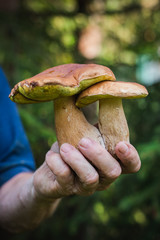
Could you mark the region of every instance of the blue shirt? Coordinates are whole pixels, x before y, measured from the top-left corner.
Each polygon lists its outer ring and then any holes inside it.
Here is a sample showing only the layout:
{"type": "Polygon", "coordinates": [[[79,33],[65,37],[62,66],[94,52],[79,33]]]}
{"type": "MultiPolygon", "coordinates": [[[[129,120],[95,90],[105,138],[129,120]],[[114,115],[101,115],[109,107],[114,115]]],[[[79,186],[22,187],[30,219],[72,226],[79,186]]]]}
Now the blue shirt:
{"type": "Polygon", "coordinates": [[[1,68],[0,69],[0,186],[17,174],[22,172],[35,171],[35,165],[31,150],[21,122],[17,111],[16,106],[8,97],[10,92],[10,88],[6,78],[1,68]]]}

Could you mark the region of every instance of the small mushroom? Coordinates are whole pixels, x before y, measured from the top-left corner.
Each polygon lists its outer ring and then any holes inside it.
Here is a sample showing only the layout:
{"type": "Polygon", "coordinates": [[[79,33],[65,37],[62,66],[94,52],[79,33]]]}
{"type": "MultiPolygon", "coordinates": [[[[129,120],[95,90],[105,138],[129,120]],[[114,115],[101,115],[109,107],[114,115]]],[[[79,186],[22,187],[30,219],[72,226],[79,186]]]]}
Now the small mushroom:
{"type": "Polygon", "coordinates": [[[90,87],[82,92],[77,99],[76,106],[80,108],[85,106],[98,100],[99,100],[99,121],[98,126],[104,140],[105,146],[108,151],[115,157],[115,147],[118,142],[123,141],[129,142],[129,133],[128,126],[125,115],[123,110],[122,101],[123,98],[128,99],[147,97],[148,93],[145,87],[137,83],[131,82],[121,82],[115,81],[117,82],[103,81],[105,82],[98,83],[90,87]]]}
{"type": "Polygon", "coordinates": [[[77,94],[88,87],[96,83],[101,81],[108,80],[115,81],[115,77],[111,70],[104,66],[93,64],[65,64],[48,69],[39,74],[38,74],[31,78],[22,81],[15,85],[10,94],[10,99],[15,102],[20,103],[33,103],[44,102],[54,100],[55,120],[55,125],[57,137],[60,147],[63,143],[67,142],[71,144],[76,147],[78,143],[82,137],[89,137],[95,140],[104,146],[104,144],[100,133],[97,128],[90,124],[83,115],[82,111],[78,109],[75,105],[75,94],[77,94]]]}

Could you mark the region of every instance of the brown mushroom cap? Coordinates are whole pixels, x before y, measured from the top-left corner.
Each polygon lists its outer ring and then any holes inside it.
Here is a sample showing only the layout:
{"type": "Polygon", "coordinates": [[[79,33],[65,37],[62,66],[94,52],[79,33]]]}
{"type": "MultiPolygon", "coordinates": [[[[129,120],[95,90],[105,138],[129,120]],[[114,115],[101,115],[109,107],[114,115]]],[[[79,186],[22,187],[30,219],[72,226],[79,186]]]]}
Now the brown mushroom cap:
{"type": "Polygon", "coordinates": [[[53,100],[59,97],[70,96],[74,95],[94,84],[102,81],[107,80],[116,81],[115,77],[112,71],[108,68],[104,66],[95,64],[65,64],[48,69],[38,74],[31,78],[22,81],[17,84],[12,90],[9,96],[11,100],[20,103],[33,103],[53,100]]]}
{"type": "Polygon", "coordinates": [[[117,82],[103,81],[105,82],[98,83],[90,87],[82,92],[78,97],[76,102],[76,106],[80,108],[92,103],[98,100],[108,98],[124,98],[128,99],[137,98],[142,98],[147,96],[149,94],[148,93],[147,89],[143,86],[137,83],[131,82],[117,82]]]}

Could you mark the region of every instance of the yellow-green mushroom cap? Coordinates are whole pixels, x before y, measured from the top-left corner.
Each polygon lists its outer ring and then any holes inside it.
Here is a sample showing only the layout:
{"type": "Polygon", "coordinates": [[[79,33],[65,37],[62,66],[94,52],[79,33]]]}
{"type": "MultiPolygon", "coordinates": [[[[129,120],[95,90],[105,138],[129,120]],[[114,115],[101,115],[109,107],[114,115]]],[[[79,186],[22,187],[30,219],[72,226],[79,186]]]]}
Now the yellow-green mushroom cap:
{"type": "Polygon", "coordinates": [[[112,71],[108,68],[104,66],[95,64],[63,64],[65,65],[60,65],[46,70],[28,79],[22,81],[15,85],[11,92],[9,96],[12,101],[19,103],[34,103],[48,101],[53,100],[60,97],[71,96],[76,94],[96,83],[106,80],[112,81],[116,80],[114,75],[112,71]]]}
{"type": "Polygon", "coordinates": [[[149,94],[148,93],[147,89],[143,86],[137,83],[131,82],[121,82],[115,81],[117,82],[103,81],[105,82],[98,83],[92,86],[80,93],[76,101],[76,106],[80,108],[92,103],[96,101],[101,99],[114,98],[124,98],[128,99],[137,98],[142,98],[147,96],[149,94]]]}

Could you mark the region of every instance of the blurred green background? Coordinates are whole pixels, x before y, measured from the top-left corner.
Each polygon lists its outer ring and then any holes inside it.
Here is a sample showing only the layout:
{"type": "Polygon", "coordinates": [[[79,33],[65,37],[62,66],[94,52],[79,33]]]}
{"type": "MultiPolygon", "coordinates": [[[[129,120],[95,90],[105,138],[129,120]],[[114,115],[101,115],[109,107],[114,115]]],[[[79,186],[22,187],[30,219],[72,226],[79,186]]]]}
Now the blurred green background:
{"type": "MultiPolygon", "coordinates": [[[[80,197],[74,196],[63,199],[54,216],[43,223],[36,229],[22,234],[12,235],[3,232],[2,239],[25,240],[62,239],[105,240],[123,240],[127,239],[134,240],[160,240],[160,234],[160,128],[160,19],[160,0],[154,0],[46,0],[0,0],[0,62],[9,80],[11,87],[16,83],[24,79],[32,76],[50,67],[67,63],[96,63],[105,65],[111,68],[115,73],[117,80],[134,81],[144,84],[149,91],[149,95],[146,99],[134,100],[125,100],[124,106],[130,130],[131,143],[138,149],[142,162],[142,167],[138,174],[122,175],[107,191],[99,192],[89,197],[80,197]]],[[[56,139],[54,126],[53,103],[46,103],[18,106],[22,120],[32,148],[35,158],[38,167],[44,160],[45,154],[56,139]]]]}

